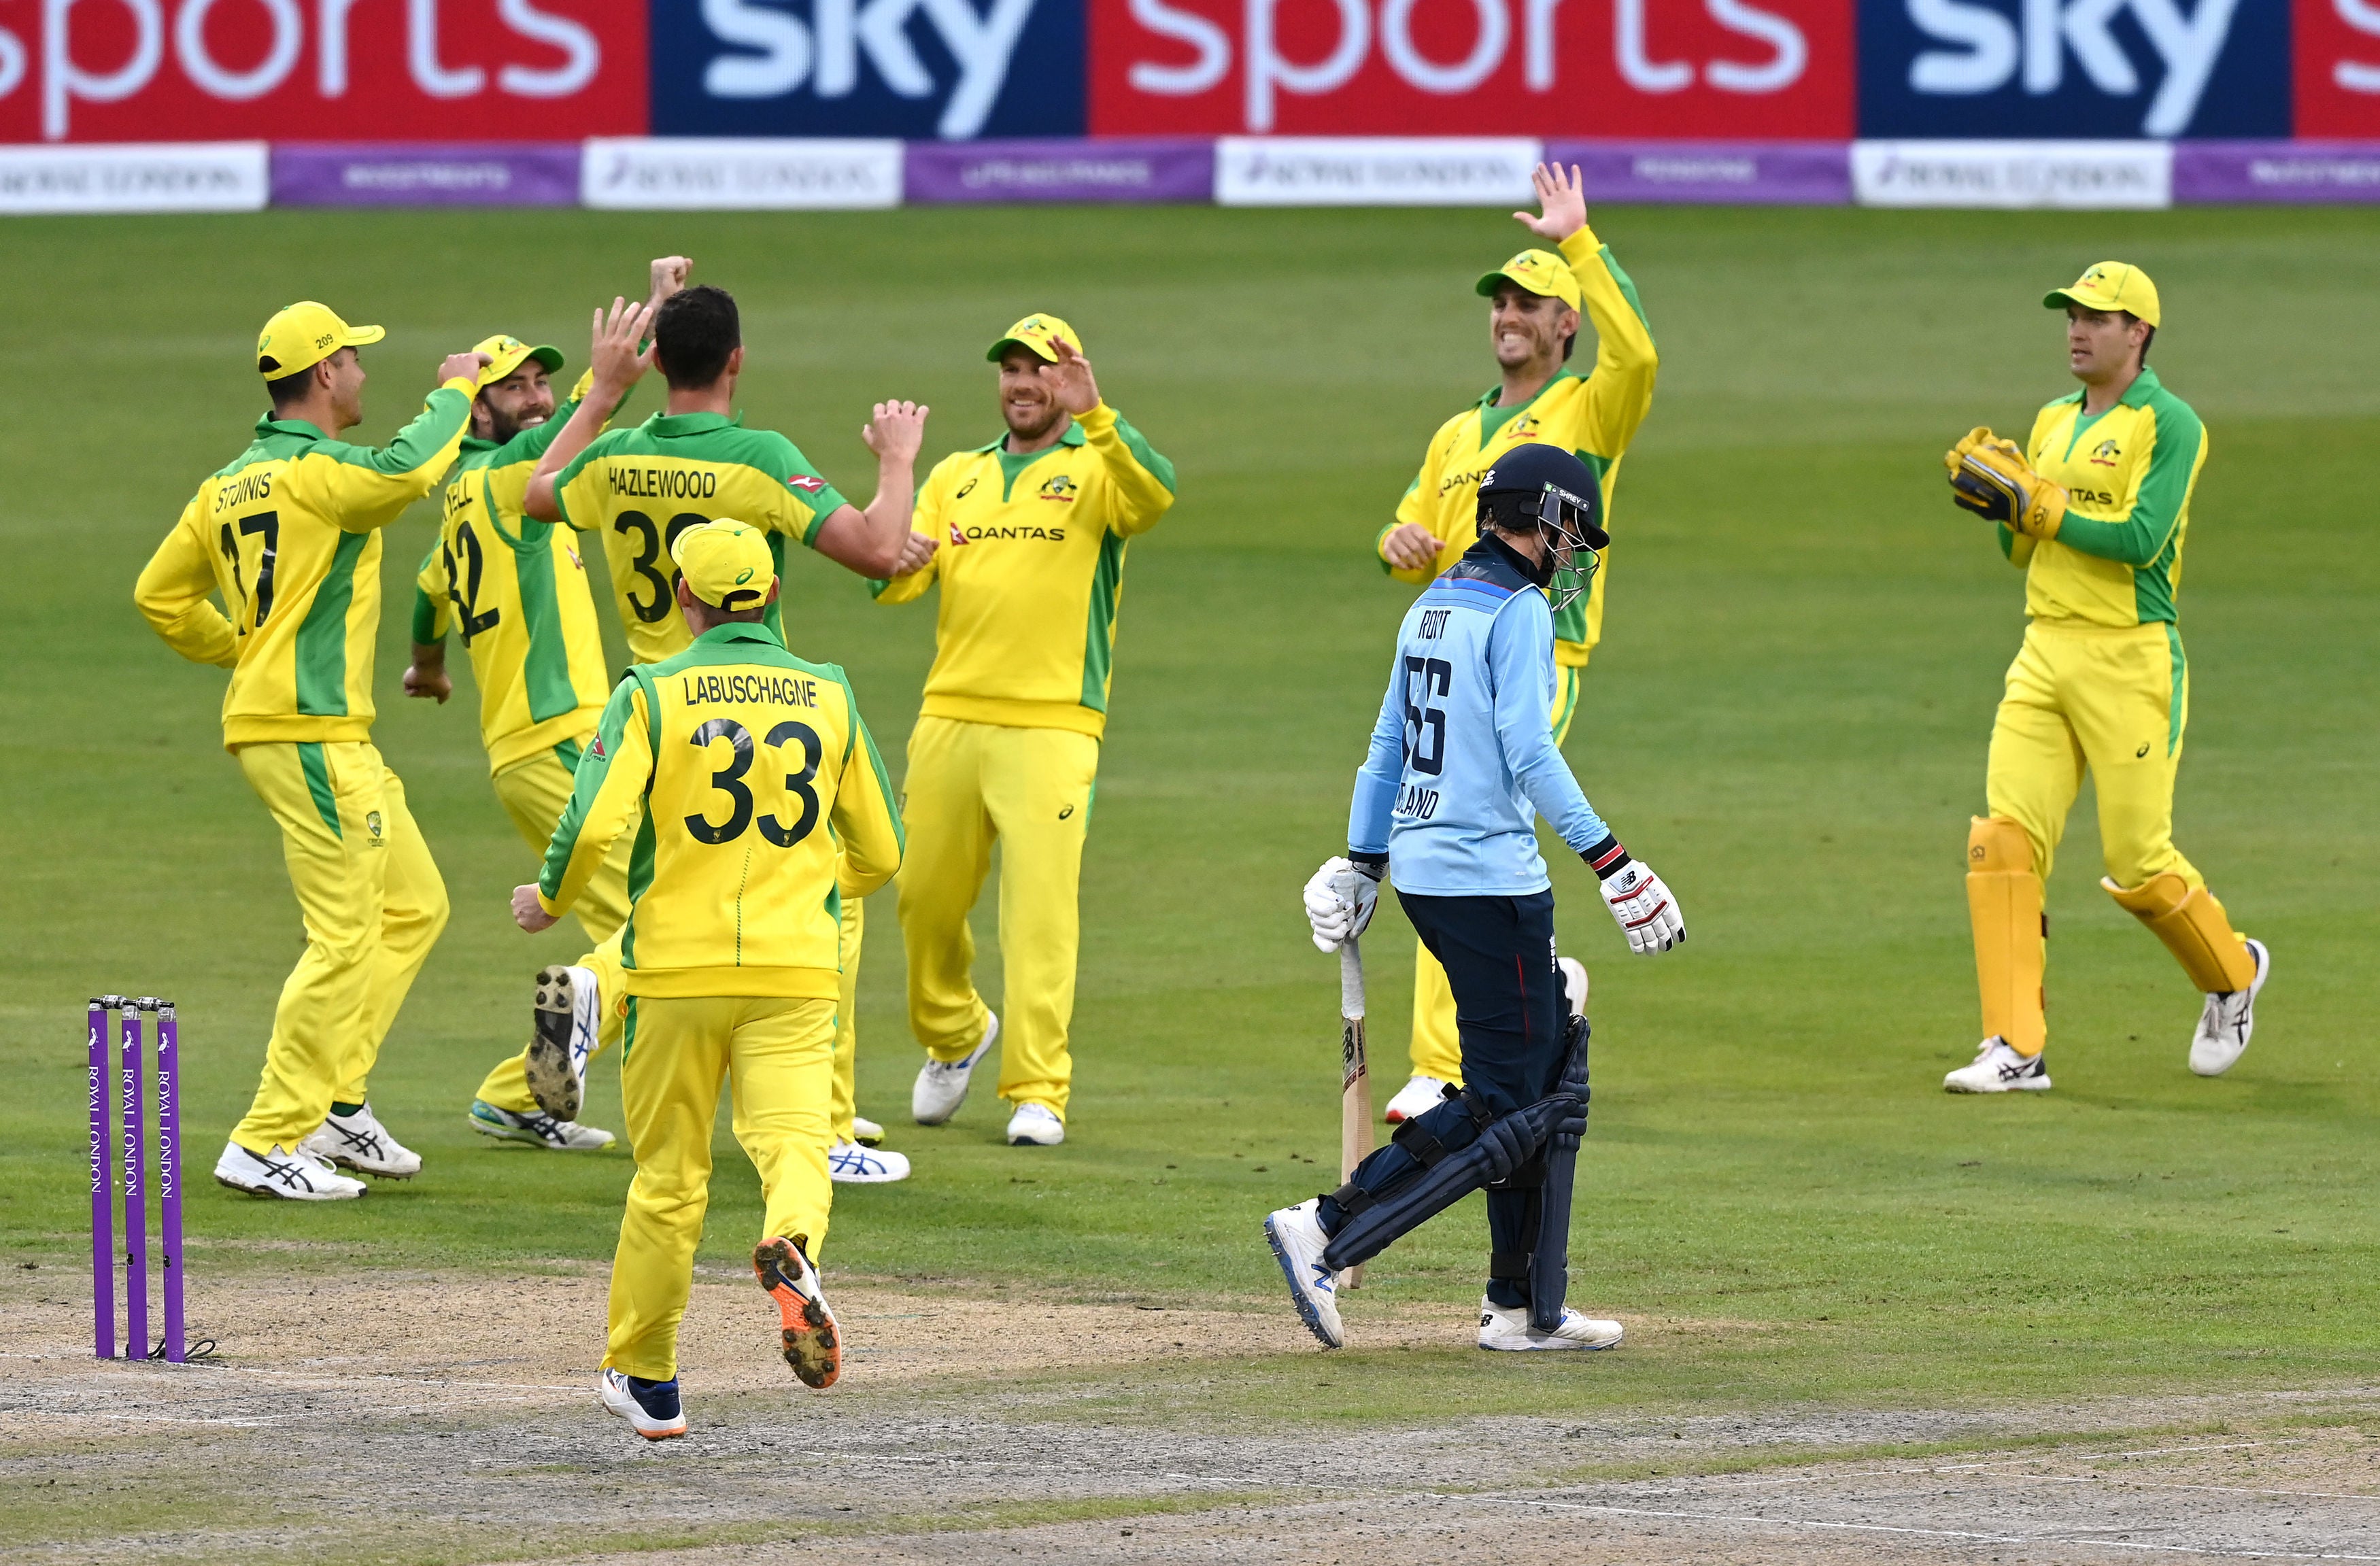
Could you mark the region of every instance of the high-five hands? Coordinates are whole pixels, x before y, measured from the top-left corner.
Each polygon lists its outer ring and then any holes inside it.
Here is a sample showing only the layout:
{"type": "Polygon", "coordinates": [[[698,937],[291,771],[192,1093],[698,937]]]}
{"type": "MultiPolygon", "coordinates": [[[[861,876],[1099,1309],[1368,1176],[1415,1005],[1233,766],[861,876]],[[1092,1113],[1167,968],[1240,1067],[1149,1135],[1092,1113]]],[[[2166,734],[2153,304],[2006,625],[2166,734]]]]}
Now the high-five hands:
{"type": "Polygon", "coordinates": [[[1051,336],[1050,345],[1060,356],[1055,363],[1039,366],[1038,375],[1061,407],[1076,418],[1098,407],[1100,398],[1091,366],[1076,346],[1062,337],[1051,336]]]}
{"type": "Polygon", "coordinates": [[[1586,226],[1587,212],[1580,170],[1575,164],[1565,170],[1561,165],[1539,164],[1533,173],[1533,186],[1541,208],[1541,214],[1518,210],[1512,216],[1540,237],[1558,244],[1586,226]]]}
{"type": "Polygon", "coordinates": [[[655,306],[629,303],[616,297],[608,312],[600,308],[594,311],[589,352],[590,397],[600,400],[604,408],[613,407],[653,364],[653,347],[649,344],[639,352],[638,344],[646,339],[655,306]]]}

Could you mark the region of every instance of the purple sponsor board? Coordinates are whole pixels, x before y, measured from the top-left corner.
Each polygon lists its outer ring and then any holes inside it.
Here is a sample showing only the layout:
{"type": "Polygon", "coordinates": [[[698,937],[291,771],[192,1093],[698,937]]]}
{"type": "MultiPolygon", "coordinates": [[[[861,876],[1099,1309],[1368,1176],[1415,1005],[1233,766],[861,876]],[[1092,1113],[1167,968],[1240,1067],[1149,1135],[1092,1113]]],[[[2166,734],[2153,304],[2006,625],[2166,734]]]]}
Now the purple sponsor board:
{"type": "Polygon", "coordinates": [[[576,204],[579,200],[581,151],[577,143],[274,144],[271,155],[272,200],[274,205],[333,206],[516,206],[576,204]]]}
{"type": "Polygon", "coordinates": [[[1714,204],[1846,204],[1852,198],[1849,148],[1842,142],[1770,142],[1556,140],[1546,143],[1547,160],[1579,166],[1589,200],[1714,204]]]}
{"type": "Polygon", "coordinates": [[[912,141],[905,148],[905,199],[911,202],[1124,203],[1208,202],[1214,198],[1215,153],[1212,142],[1205,140],[1020,140],[964,142],[912,141]]]}
{"type": "Polygon", "coordinates": [[[2177,202],[2202,203],[2261,202],[2380,203],[2380,143],[2307,141],[2182,141],[2175,143],[2172,192],[2177,202]]]}

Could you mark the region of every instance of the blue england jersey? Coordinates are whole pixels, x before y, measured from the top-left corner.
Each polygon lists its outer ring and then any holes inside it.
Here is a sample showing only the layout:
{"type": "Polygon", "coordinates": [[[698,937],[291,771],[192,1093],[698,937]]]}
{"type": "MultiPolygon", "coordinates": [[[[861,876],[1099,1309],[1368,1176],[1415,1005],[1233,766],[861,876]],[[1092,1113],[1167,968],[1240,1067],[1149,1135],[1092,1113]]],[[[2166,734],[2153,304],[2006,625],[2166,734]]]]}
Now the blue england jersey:
{"type": "Polygon", "coordinates": [[[1402,622],[1390,683],[1354,793],[1349,834],[1351,852],[1390,856],[1390,880],[1398,891],[1421,895],[1518,895],[1548,890],[1550,883],[1533,825],[1541,814],[1572,848],[1583,853],[1609,840],[1609,831],[1585,797],[1551,736],[1551,706],[1556,682],[1552,615],[1546,594],[1522,571],[1525,559],[1490,536],[1484,537],[1415,601],[1402,622]]]}

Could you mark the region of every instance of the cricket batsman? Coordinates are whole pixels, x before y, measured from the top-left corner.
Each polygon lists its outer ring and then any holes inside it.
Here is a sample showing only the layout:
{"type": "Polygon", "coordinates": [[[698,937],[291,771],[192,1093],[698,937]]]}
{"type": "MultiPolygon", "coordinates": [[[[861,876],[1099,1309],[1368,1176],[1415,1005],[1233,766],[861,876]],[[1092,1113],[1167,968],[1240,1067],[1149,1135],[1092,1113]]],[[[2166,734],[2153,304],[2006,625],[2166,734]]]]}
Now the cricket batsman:
{"type": "MultiPolygon", "coordinates": [[[[1590,227],[1578,170],[1539,165],[1533,179],[1542,211],[1512,215],[1555,249],[1528,249],[1478,280],[1475,292],[1489,298],[1491,346],[1500,372],[1500,385],[1441,426],[1376,550],[1383,567],[1399,581],[1426,585],[1462,559],[1477,537],[1475,520],[1480,476],[1518,444],[1536,442],[1576,453],[1600,485],[1601,524],[1608,527],[1619,465],[1651,405],[1658,360],[1633,283],[1590,227]],[[1597,333],[1597,362],[1585,379],[1568,370],[1583,309],[1597,333]]],[[[1456,1002],[1444,971],[1422,943],[1416,953],[1410,1081],[1387,1105],[1383,1118],[1395,1124],[1435,1105],[1449,1084],[1461,1085],[1456,1002]]],[[[1597,572],[1588,589],[1556,613],[1555,649],[1559,684],[1552,706],[1555,744],[1565,739],[1577,705],[1581,676],[1603,628],[1604,577],[1597,572]]],[[[1577,966],[1568,977],[1584,1002],[1585,970],[1577,966]]]]}
{"type": "Polygon", "coordinates": [[[1123,573],[1128,540],[1156,525],[1174,502],[1174,467],[1102,397],[1077,333],[1046,312],[1021,319],[990,347],[1006,431],[1000,439],[937,463],[917,499],[917,529],[941,549],[874,589],[882,604],[913,602],[940,581],[935,655],[909,744],[904,805],[910,851],[899,894],[912,1031],[929,1053],[913,1087],[913,1117],[921,1124],[945,1123],[963,1104],[974,1068],[1004,1032],[973,984],[969,913],[987,876],[993,842],[1002,844],[1000,922],[1008,1015],[998,1094],[1013,1107],[1004,1139],[1013,1146],[1062,1144],[1073,1070],[1069,1041],[1078,947],[1078,881],[1109,700],[1123,573]]]}
{"type": "Polygon", "coordinates": [[[1585,799],[1554,741],[1555,616],[1584,594],[1606,543],[1596,473],[1574,454],[1548,443],[1524,443],[1500,455],[1477,481],[1479,539],[1407,611],[1386,693],[1353,795],[1347,856],[1327,860],[1306,887],[1305,904],[1317,946],[1333,952],[1369,925],[1383,875],[1454,990],[1463,1088],[1410,1118],[1334,1192],[1269,1214],[1265,1230],[1302,1319],[1328,1348],[1343,1345],[1334,1279],[1471,1192],[1486,1187],[1490,1250],[1477,1341],[1483,1350],[1604,1350],[1621,1342],[1621,1323],[1585,1317],[1565,1305],[1572,1184],[1588,1102],[1587,1019],[1571,1005],[1555,953],[1552,891],[1534,829],[1540,815],[1593,869],[1633,952],[1652,956],[1685,941],[1682,913],[1662,880],[1629,855],[1585,799]]]}
{"type": "Polygon", "coordinates": [[[1945,1088],[1968,1094],[2050,1088],[2046,1064],[2044,884],[2086,770],[2095,783],[2107,892],[2165,943],[2205,1000],[2188,1056],[2191,1071],[2212,1077],[2230,1069],[2251,1042],[2255,1001],[2270,971],[2265,944],[2236,934],[2221,904],[2172,841],[2173,793],[2188,712],[2188,667],[2176,617],[2192,494],[2209,449],[2203,423],[2145,362],[2162,315],[2156,286],[2137,266],[2106,261],[2044,300],[2066,314],[2069,368],[2082,388],[2042,407],[2023,448],[1977,427],[1945,456],[1956,503],[1996,523],[2000,552],[2026,573],[2027,627],[1994,722],[1985,778],[1986,816],[1972,819],[1966,878],[1985,1037],[1973,1062],[1946,1074],[1945,1088]]]}
{"type": "Polygon", "coordinates": [[[358,349],[383,337],[381,326],[351,326],[322,304],[306,300],[275,312],[259,335],[255,363],[273,404],[245,450],[203,481],[139,577],[134,601],[157,634],[184,657],[232,671],[223,708],[225,744],[278,825],[308,945],[280,993],[259,1088],[213,1171],[222,1184],[261,1196],[302,1200],[353,1198],[367,1187],[334,1166],[392,1179],[415,1175],[422,1161],[379,1123],[367,1100],[368,1078],[386,1033],[449,914],[443,879],[407,807],[404,786],[371,743],[373,655],[380,617],[381,529],[438,485],[465,434],[486,357],[476,350],[447,356],[423,409],[385,448],[360,447],[335,438],[362,421],[365,374],[358,349]],[[219,592],[228,616],[207,601],[219,592]]]}
{"type": "Polygon", "coordinates": [[[713,1127],[722,1079],[732,1094],[734,1133],[759,1172],[766,1210],[752,1266],[779,1311],[781,1353],[804,1384],[823,1389],[838,1379],[843,1345],[814,1267],[830,1222],[832,1054],[842,965],[839,897],[873,892],[899,868],[903,841],[891,783],[841,668],[794,658],[764,621],[779,591],[769,535],[738,520],[716,519],[683,531],[674,545],[673,598],[693,639],[677,656],[631,668],[609,700],[535,882],[514,891],[516,922],[533,934],[574,906],[632,826],[639,876],[621,945],[626,997],[622,1055],[623,1104],[637,1162],[614,1262],[601,1392],[604,1405],[650,1440],[686,1433],[676,1378],[676,1341],[707,1208],[713,1127]]]}
{"type": "MultiPolygon", "coordinates": [[[[709,519],[732,516],[762,531],[781,575],[788,539],[872,579],[931,553],[932,543],[910,534],[915,466],[928,409],[907,402],[879,403],[862,436],[879,458],[878,492],[865,511],[849,504],[789,439],[776,431],[747,430],[734,408],[745,353],[735,300],[710,285],[684,287],[684,273],[658,309],[631,322],[616,300],[609,322],[599,318],[597,336],[613,339],[621,370],[608,381],[597,361],[599,390],[579,406],[539,460],[523,500],[527,516],[597,535],[605,546],[616,605],[633,662],[654,662],[681,652],[692,639],[674,601],[674,540],[709,519]],[[668,384],[666,408],[633,428],[604,431],[617,400],[654,364],[668,384]],[[652,342],[641,354],[633,346],[649,324],[652,342]]],[[[882,1131],[856,1116],[856,982],[864,929],[864,899],[855,892],[843,898],[845,989],[836,1064],[838,1138],[832,1162],[838,1181],[885,1184],[907,1177],[904,1155],[861,1145],[860,1137],[882,1131]]],[[[583,982],[539,985],[540,1007],[577,1011],[583,982]]],[[[771,599],[763,611],[768,628],[783,639],[780,606],[771,599]]]]}

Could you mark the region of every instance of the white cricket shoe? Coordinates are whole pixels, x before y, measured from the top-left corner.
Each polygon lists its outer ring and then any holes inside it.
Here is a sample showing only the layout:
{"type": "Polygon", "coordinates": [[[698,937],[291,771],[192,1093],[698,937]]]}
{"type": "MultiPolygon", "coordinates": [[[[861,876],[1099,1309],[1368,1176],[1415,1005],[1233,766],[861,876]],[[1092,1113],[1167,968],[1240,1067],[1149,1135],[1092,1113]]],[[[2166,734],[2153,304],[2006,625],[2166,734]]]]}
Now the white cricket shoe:
{"type": "Polygon", "coordinates": [[[882,1125],[863,1116],[855,1115],[853,1122],[853,1140],[865,1147],[874,1147],[881,1145],[886,1135],[882,1125]]]}
{"type": "Polygon", "coordinates": [[[913,1086],[913,1118],[920,1124],[941,1124],[950,1120],[965,1099],[973,1070],[997,1041],[1001,1025],[996,1014],[987,1014],[986,1033],[977,1048],[962,1060],[951,1062],[929,1059],[921,1069],[913,1086]]]}
{"type": "Polygon", "coordinates": [[[831,1181],[840,1184],[872,1184],[899,1182],[907,1179],[912,1170],[909,1159],[900,1152],[870,1148],[855,1142],[837,1143],[829,1149],[828,1159],[831,1181]]]}
{"type": "Polygon", "coordinates": [[[650,1441],[685,1436],[687,1428],[675,1378],[638,1388],[622,1372],[607,1367],[601,1372],[599,1386],[602,1403],[607,1410],[627,1420],[637,1434],[650,1441]]]}
{"type": "Polygon", "coordinates": [[[1062,1144],[1065,1138],[1065,1128],[1062,1121],[1046,1106],[1032,1101],[1017,1104],[1004,1133],[1008,1145],[1052,1147],[1062,1144]]]}
{"type": "Polygon", "coordinates": [[[532,1038],[525,1056],[528,1088],[541,1109],[558,1122],[574,1122],[582,1106],[585,1074],[600,1038],[601,996],[596,975],[584,966],[554,965],[540,969],[536,977],[532,1014],[532,1038]]]}
{"type": "Polygon", "coordinates": [[[2043,1056],[2027,1057],[2017,1052],[1998,1035],[1984,1040],[1973,1063],[1946,1074],[1943,1086],[1947,1091],[1961,1093],[1988,1093],[2048,1090],[2052,1086],[2043,1056]]]}
{"type": "Polygon", "coordinates": [[[2269,973],[2270,954],[2264,943],[2249,938],[2243,941],[2254,960],[2254,973],[2246,989],[2226,992],[2208,992],[2189,1055],[2190,1070],[2203,1076],[2218,1076],[2234,1065],[2247,1049],[2252,1033],[2254,1002],[2269,973]]]}
{"type": "Polygon", "coordinates": [[[418,1154],[404,1147],[379,1123],[367,1102],[352,1116],[329,1115],[322,1124],[300,1142],[298,1149],[356,1172],[394,1179],[407,1179],[419,1171],[423,1161],[418,1154]]]}
{"type": "Polygon", "coordinates": [[[611,1146],[616,1138],[609,1130],[557,1119],[540,1111],[524,1113],[507,1111],[475,1099],[467,1116],[473,1129],[485,1135],[554,1150],[593,1150],[611,1146]]]}
{"type": "Polygon", "coordinates": [[[1590,989],[1589,977],[1582,961],[1569,957],[1557,957],[1557,966],[1562,977],[1564,990],[1570,1015],[1585,1014],[1590,989]]]}
{"type": "Polygon", "coordinates": [[[1271,1212],[1265,1220],[1266,1235],[1290,1289],[1291,1298],[1306,1328],[1329,1349],[1344,1346],[1343,1331],[1335,1299],[1335,1275],[1322,1256],[1329,1241],[1318,1221],[1318,1198],[1310,1198],[1301,1204],[1271,1212]]]}
{"type": "Polygon", "coordinates": [[[277,1144],[264,1156],[252,1152],[235,1142],[228,1142],[214,1170],[214,1177],[224,1185],[261,1196],[310,1201],[352,1199],[365,1195],[366,1184],[339,1173],[334,1168],[302,1152],[294,1154],[277,1144]]]}
{"type": "Polygon", "coordinates": [[[1516,1352],[1553,1350],[1606,1350],[1619,1346],[1624,1334],[1621,1322],[1589,1317],[1565,1305],[1560,1325],[1550,1332],[1540,1331],[1532,1325],[1528,1307],[1500,1307],[1483,1296],[1477,1345],[1484,1350],[1516,1352]]]}
{"type": "Polygon", "coordinates": [[[1442,1102],[1448,1084],[1441,1079],[1416,1074],[1390,1099],[1384,1111],[1386,1123],[1398,1124],[1423,1113],[1442,1102]]]}

